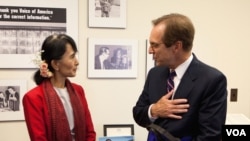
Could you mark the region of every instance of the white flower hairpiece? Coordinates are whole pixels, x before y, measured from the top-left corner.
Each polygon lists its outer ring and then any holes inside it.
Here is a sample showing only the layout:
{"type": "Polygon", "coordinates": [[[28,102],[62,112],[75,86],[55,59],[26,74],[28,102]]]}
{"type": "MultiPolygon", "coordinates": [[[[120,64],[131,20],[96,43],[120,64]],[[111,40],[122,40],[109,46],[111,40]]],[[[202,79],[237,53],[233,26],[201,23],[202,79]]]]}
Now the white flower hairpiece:
{"type": "Polygon", "coordinates": [[[48,68],[48,64],[43,60],[41,60],[41,56],[44,51],[45,50],[40,50],[42,51],[38,51],[35,55],[35,58],[33,60],[34,64],[36,64],[40,69],[40,75],[43,77],[47,77],[49,78],[53,76],[53,74],[48,68]]]}
{"type": "Polygon", "coordinates": [[[39,67],[40,67],[41,62],[42,64],[41,56],[44,51],[45,50],[41,50],[35,53],[35,58],[33,59],[33,63],[39,67]]]}

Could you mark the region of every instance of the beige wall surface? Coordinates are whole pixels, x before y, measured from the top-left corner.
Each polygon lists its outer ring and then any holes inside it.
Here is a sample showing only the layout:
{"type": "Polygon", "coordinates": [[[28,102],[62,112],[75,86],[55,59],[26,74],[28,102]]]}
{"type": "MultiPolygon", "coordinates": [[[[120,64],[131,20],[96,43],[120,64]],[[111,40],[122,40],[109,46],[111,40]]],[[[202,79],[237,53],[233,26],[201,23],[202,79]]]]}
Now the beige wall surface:
{"type": "MultiPolygon", "coordinates": [[[[219,0],[221,1],[213,0],[208,1],[192,0],[187,1],[179,0],[159,0],[155,1],[149,0],[127,0],[127,27],[124,29],[95,28],[88,28],[88,0],[79,0],[79,44],[79,59],[80,63],[78,73],[76,77],[71,80],[78,83],[84,87],[91,112],[95,128],[97,133],[97,137],[103,136],[103,124],[135,124],[135,141],[145,141],[147,136],[147,132],[144,128],[140,127],[134,122],[132,114],[132,109],[143,87],[145,79],[146,61],[146,38],[147,40],[151,29],[151,20],[165,14],[176,12],[184,14],[191,18],[196,28],[196,32],[193,51],[199,59],[206,63],[219,69],[228,77],[228,91],[232,88],[238,88],[238,102],[230,102],[228,96],[228,113],[242,113],[250,118],[250,96],[249,94],[250,88],[247,82],[250,78],[250,67],[249,63],[250,57],[249,53],[250,41],[249,43],[250,27],[249,29],[250,21],[249,17],[250,9],[250,1],[246,0],[219,0]],[[87,74],[87,38],[137,39],[139,43],[138,48],[138,76],[134,79],[88,79],[87,74]]],[[[29,139],[25,123],[24,121],[0,122],[0,131],[1,141],[28,141],[29,139]]],[[[29,89],[36,85],[32,80],[34,69],[0,69],[0,79],[26,79],[28,88],[29,89]]]]}

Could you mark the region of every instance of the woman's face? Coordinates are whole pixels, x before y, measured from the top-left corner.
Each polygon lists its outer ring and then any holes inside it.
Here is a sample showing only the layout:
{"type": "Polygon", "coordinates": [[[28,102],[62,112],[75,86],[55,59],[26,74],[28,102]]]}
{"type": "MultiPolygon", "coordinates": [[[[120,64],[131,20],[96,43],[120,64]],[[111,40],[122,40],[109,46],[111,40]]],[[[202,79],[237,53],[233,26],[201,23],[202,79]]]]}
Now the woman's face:
{"type": "Polygon", "coordinates": [[[54,72],[64,77],[74,77],[76,74],[77,67],[79,64],[78,59],[76,57],[76,52],[73,51],[75,50],[73,50],[71,45],[70,44],[66,44],[66,50],[64,54],[60,60],[56,61],[56,66],[59,68],[55,68],[56,71],[54,72]]]}

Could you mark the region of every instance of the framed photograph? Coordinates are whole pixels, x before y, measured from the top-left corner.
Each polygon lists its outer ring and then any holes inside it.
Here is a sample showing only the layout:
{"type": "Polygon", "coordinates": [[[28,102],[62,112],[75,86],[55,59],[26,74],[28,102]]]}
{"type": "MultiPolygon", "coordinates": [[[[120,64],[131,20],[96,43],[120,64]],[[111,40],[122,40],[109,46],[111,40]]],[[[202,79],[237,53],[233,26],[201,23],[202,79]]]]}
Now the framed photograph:
{"type": "Polygon", "coordinates": [[[98,141],[134,141],[134,136],[109,136],[111,137],[105,136],[107,137],[99,137],[98,141]]]}
{"type": "Polygon", "coordinates": [[[35,68],[37,67],[33,61],[37,52],[40,51],[43,42],[46,37],[52,34],[57,33],[65,33],[71,36],[78,44],[78,0],[65,0],[61,1],[55,0],[56,1],[46,0],[41,1],[25,0],[13,0],[9,1],[1,1],[0,12],[0,60],[7,60],[0,62],[0,68],[35,68]]]}
{"type": "Polygon", "coordinates": [[[89,11],[88,21],[89,27],[95,27],[114,28],[126,28],[126,1],[128,0],[88,0],[89,7],[88,11],[89,11]]]}
{"type": "Polygon", "coordinates": [[[108,125],[104,125],[104,136],[130,136],[134,135],[134,125],[132,124],[110,124],[108,125]]]}
{"type": "Polygon", "coordinates": [[[24,80],[0,80],[0,121],[9,121],[20,120],[24,120],[23,110],[22,101],[23,96],[27,90],[26,81],[24,80]]]}
{"type": "Polygon", "coordinates": [[[103,39],[89,38],[88,41],[88,78],[136,78],[137,76],[137,65],[138,59],[137,61],[138,51],[138,42],[137,40],[129,39],[103,39]]]}
{"type": "Polygon", "coordinates": [[[146,40],[146,77],[150,69],[154,67],[155,66],[155,62],[153,58],[153,55],[148,53],[149,47],[150,49],[150,44],[148,40],[146,40]]]}

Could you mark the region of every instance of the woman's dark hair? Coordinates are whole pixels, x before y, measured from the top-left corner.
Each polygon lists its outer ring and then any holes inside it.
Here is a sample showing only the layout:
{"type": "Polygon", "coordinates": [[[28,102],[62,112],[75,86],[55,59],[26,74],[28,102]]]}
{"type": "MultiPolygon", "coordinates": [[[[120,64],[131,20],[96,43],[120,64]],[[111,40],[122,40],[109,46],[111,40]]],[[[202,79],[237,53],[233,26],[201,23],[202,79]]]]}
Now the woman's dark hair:
{"type": "MultiPolygon", "coordinates": [[[[48,65],[48,69],[53,73],[55,71],[52,66],[51,64],[52,60],[60,60],[64,54],[66,50],[66,44],[70,44],[75,52],[79,51],[77,49],[77,47],[75,41],[69,36],[65,34],[55,34],[48,36],[44,41],[42,45],[41,52],[41,60],[45,61],[48,65]]],[[[36,71],[33,78],[36,84],[39,85],[45,78],[40,75],[40,70],[36,71]]]]}

